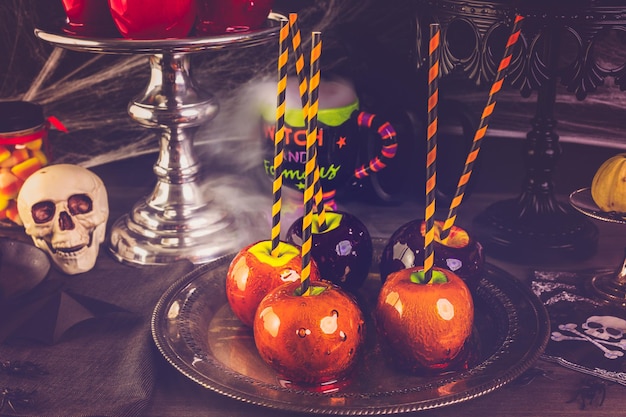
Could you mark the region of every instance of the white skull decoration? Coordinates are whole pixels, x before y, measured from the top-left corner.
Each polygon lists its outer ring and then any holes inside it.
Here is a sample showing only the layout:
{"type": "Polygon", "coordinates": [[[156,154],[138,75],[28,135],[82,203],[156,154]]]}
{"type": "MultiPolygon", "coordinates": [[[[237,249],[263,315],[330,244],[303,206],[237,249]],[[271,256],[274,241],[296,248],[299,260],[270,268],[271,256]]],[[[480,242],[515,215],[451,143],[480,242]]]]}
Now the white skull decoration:
{"type": "Polygon", "coordinates": [[[582,326],[584,332],[590,336],[603,340],[621,340],[626,330],[626,320],[617,317],[609,316],[590,316],[582,326]]]}
{"type": "Polygon", "coordinates": [[[100,178],[86,168],[69,164],[58,164],[44,167],[27,178],[22,187],[17,199],[19,215],[24,225],[26,233],[32,238],[35,245],[49,254],[53,262],[64,272],[72,275],[88,271],[95,265],[100,245],[104,240],[109,210],[106,189],[100,178]]]}

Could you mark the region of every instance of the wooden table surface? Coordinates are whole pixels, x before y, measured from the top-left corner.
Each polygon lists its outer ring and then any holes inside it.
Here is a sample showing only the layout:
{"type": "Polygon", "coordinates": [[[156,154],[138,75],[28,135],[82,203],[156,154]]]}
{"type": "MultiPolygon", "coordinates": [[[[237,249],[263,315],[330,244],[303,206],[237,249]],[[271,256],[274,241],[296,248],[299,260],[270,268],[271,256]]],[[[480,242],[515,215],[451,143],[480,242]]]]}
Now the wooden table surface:
{"type": "MultiPolygon", "coordinates": [[[[486,395],[451,406],[411,414],[429,416],[570,416],[580,414],[612,417],[623,413],[623,397],[626,393],[626,387],[612,383],[603,383],[607,395],[602,405],[588,403],[582,412],[579,393],[591,377],[539,359],[532,369],[537,375],[526,382],[515,381],[486,395]]],[[[157,382],[152,401],[145,416],[294,416],[294,413],[260,407],[229,398],[204,388],[182,375],[164,359],[160,358],[157,364],[157,382]]],[[[485,164],[476,180],[476,186],[459,213],[458,224],[470,228],[473,217],[491,203],[518,195],[522,168],[519,153],[520,141],[510,140],[494,141],[484,147],[483,154],[485,164]]],[[[135,201],[150,190],[153,182],[150,170],[152,159],[149,155],[137,161],[129,160],[94,168],[106,183],[109,193],[112,220],[126,212],[135,201]],[[129,170],[135,171],[130,180],[129,170]]],[[[623,226],[595,221],[600,233],[598,252],[584,261],[556,261],[548,265],[519,264],[504,261],[487,256],[487,261],[503,269],[520,280],[526,280],[534,267],[571,269],[595,267],[617,267],[621,261],[626,243],[623,226]]],[[[590,185],[592,174],[602,161],[618,151],[612,149],[567,144],[555,178],[556,192],[563,202],[570,191],[590,185]]],[[[423,208],[419,202],[409,201],[393,207],[349,202],[341,208],[356,214],[367,226],[372,236],[387,237],[398,227],[407,221],[422,216],[423,208]]]]}

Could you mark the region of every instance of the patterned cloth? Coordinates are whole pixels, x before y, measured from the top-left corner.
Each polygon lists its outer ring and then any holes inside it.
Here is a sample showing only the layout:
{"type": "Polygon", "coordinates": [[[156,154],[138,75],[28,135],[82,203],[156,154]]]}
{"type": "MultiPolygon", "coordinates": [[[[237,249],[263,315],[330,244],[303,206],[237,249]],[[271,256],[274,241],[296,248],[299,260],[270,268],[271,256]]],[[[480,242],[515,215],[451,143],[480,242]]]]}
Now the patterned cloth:
{"type": "Polygon", "coordinates": [[[164,266],[137,267],[120,264],[102,249],[96,265],[91,271],[79,275],[69,276],[53,269],[44,283],[12,308],[0,323],[0,411],[0,415],[65,416],[139,416],[148,404],[154,384],[154,362],[160,358],[153,344],[150,329],[150,320],[153,309],[162,294],[174,281],[193,269],[193,265],[186,261],[164,266]],[[35,363],[34,369],[24,368],[35,363]]]}
{"type": "Polygon", "coordinates": [[[591,298],[586,285],[593,276],[607,271],[588,270],[575,272],[535,271],[531,283],[533,292],[542,300],[549,313],[552,331],[551,338],[543,355],[544,359],[555,362],[574,370],[626,385],[626,309],[599,302],[591,298]]]}

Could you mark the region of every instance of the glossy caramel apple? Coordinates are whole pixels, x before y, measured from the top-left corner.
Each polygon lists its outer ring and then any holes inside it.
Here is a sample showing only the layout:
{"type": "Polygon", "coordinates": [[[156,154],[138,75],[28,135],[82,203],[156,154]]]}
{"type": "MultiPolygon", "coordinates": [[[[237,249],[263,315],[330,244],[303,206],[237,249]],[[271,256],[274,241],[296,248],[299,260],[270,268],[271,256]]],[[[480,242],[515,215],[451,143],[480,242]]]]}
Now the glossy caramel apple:
{"type": "Polygon", "coordinates": [[[432,278],[429,282],[425,282],[424,272],[420,266],[394,272],[389,275],[380,291],[375,311],[378,338],[385,348],[389,350],[392,362],[400,369],[415,373],[424,372],[429,373],[446,371],[455,367],[473,330],[474,309],[472,296],[466,284],[454,273],[446,269],[434,268],[432,278]]]}
{"type": "MultiPolygon", "coordinates": [[[[366,226],[354,215],[339,211],[326,211],[327,228],[323,231],[320,230],[317,213],[313,217],[312,245],[311,254],[317,265],[323,278],[332,282],[347,291],[354,292],[361,287],[368,275],[372,260],[373,250],[372,241],[366,226]]],[[[287,232],[286,240],[296,245],[302,245],[302,216],[290,226],[287,232]]]]}
{"type": "Polygon", "coordinates": [[[326,382],[335,381],[345,378],[356,363],[365,335],[364,318],[355,300],[337,286],[324,280],[310,284],[311,295],[299,295],[300,283],[285,284],[272,290],[259,304],[254,321],[254,337],[256,346],[262,359],[275,370],[280,377],[296,383],[317,386],[326,382]]]}
{"type": "MultiPolygon", "coordinates": [[[[440,232],[443,225],[442,221],[435,221],[434,263],[437,267],[450,270],[463,279],[470,288],[475,288],[480,279],[484,262],[484,253],[482,245],[477,241],[465,230],[457,226],[452,226],[448,237],[443,243],[440,238],[440,232]]],[[[380,267],[381,280],[384,282],[389,274],[402,269],[415,267],[421,265],[424,259],[423,250],[424,246],[425,224],[424,219],[417,219],[404,224],[393,233],[385,247],[381,256],[380,267]]]]}
{"type": "Polygon", "coordinates": [[[189,35],[196,18],[196,0],[179,0],[175,1],[163,0],[145,0],[139,1],[117,0],[109,0],[110,12],[116,27],[124,38],[139,39],[154,39],[183,38],[189,35]]]}
{"type": "MultiPolygon", "coordinates": [[[[227,274],[225,287],[228,301],[233,313],[246,325],[252,328],[255,312],[258,305],[265,295],[272,289],[287,282],[299,282],[302,265],[301,251],[299,247],[283,242],[278,245],[278,254],[275,258],[271,253],[271,241],[267,240],[251,244],[241,250],[231,261],[227,274]]],[[[319,281],[319,272],[316,265],[312,261],[311,266],[311,281],[319,281]]]]}

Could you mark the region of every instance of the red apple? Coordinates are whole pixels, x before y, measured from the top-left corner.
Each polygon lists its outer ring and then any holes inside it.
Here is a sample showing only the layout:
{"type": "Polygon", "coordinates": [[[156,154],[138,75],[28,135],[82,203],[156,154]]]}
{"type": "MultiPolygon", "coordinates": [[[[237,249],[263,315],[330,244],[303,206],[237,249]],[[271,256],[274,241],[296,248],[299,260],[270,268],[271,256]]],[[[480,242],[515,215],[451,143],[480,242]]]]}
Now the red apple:
{"type": "Polygon", "coordinates": [[[243,32],[260,28],[266,21],[273,5],[274,0],[197,0],[198,14],[198,20],[196,26],[198,33],[214,35],[219,34],[243,32]]]}
{"type": "Polygon", "coordinates": [[[174,1],[166,0],[109,0],[110,9],[113,20],[123,37],[135,39],[150,39],[185,38],[190,32],[196,19],[196,9],[195,0],[178,0],[174,1]]]}
{"type": "Polygon", "coordinates": [[[254,320],[254,340],[260,356],[268,364],[282,377],[297,383],[309,384],[313,386],[345,378],[356,363],[365,335],[364,318],[357,304],[353,298],[338,287],[326,281],[311,283],[311,295],[299,295],[300,283],[284,284],[269,292],[259,305],[254,320]]]}
{"type": "Polygon", "coordinates": [[[112,19],[109,7],[108,0],[61,0],[66,14],[66,24],[62,29],[68,33],[87,36],[119,36],[112,19]]]}
{"type": "Polygon", "coordinates": [[[473,300],[470,291],[462,279],[449,270],[434,267],[432,279],[426,283],[424,273],[421,267],[400,270],[390,274],[381,289],[375,309],[375,315],[378,338],[391,353],[390,357],[397,367],[412,372],[438,372],[454,368],[462,357],[465,345],[472,333],[474,316],[473,300]]]}
{"type": "MultiPolygon", "coordinates": [[[[463,228],[456,226],[452,226],[448,237],[444,242],[440,238],[440,232],[443,226],[443,222],[435,220],[434,261],[435,266],[450,270],[463,279],[471,289],[476,287],[481,276],[484,262],[484,253],[482,245],[477,241],[463,228]]],[[[393,233],[385,247],[381,256],[380,267],[381,280],[384,282],[389,274],[396,271],[421,265],[424,259],[424,246],[425,224],[424,220],[418,219],[404,224],[393,233]]]]}
{"type": "MultiPolygon", "coordinates": [[[[271,240],[255,242],[242,249],[232,260],[227,273],[225,289],[228,301],[233,312],[246,325],[252,328],[255,312],[259,303],[270,290],[284,283],[299,281],[302,267],[301,249],[296,246],[282,242],[278,243],[278,256],[271,255],[271,240]]],[[[316,264],[312,260],[310,280],[315,281],[319,280],[319,274],[316,264]]]]}
{"type": "MultiPolygon", "coordinates": [[[[373,252],[372,240],[366,227],[358,218],[351,214],[339,211],[326,211],[327,228],[323,231],[320,230],[317,213],[313,216],[312,231],[312,246],[311,253],[318,266],[321,276],[339,286],[346,291],[354,292],[360,288],[368,276],[372,260],[373,252]]],[[[303,218],[299,217],[289,228],[286,235],[287,241],[297,245],[302,245],[302,228],[303,218]]]]}

